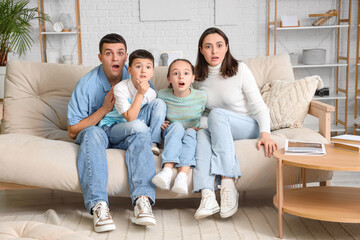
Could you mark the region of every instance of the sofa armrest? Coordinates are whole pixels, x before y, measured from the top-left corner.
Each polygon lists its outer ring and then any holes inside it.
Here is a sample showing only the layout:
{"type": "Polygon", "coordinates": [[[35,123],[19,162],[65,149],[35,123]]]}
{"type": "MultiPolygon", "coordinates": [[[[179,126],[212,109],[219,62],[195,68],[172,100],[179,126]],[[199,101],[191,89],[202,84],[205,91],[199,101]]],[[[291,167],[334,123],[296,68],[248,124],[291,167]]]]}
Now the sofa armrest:
{"type": "Polygon", "coordinates": [[[319,133],[324,136],[327,140],[329,143],[330,141],[330,137],[331,137],[330,133],[331,127],[331,112],[335,112],[335,107],[331,105],[319,101],[313,100],[312,100],[310,104],[310,105],[308,113],[309,114],[318,118],[319,120],[319,133]]]}
{"type": "Polygon", "coordinates": [[[3,108],[3,102],[0,102],[0,122],[3,118],[3,110],[4,106],[3,108]]]}

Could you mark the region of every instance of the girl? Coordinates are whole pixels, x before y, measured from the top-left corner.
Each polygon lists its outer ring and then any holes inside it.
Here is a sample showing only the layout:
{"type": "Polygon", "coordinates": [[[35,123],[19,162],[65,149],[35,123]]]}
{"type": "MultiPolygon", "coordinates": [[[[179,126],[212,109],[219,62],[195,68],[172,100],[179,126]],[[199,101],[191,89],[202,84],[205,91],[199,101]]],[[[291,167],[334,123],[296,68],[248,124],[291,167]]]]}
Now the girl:
{"type": "Polygon", "coordinates": [[[177,167],[179,172],[176,177],[172,191],[177,193],[184,194],[188,193],[187,175],[190,168],[196,166],[195,161],[196,137],[202,114],[205,108],[206,100],[205,92],[191,88],[190,86],[194,81],[194,66],[186,59],[178,59],[173,61],[169,67],[167,75],[168,81],[170,85],[168,89],[163,89],[158,92],[158,98],[163,99],[167,106],[166,120],[161,127],[165,145],[162,155],[162,164],[163,170],[154,177],[152,181],[156,186],[162,189],[169,190],[173,172],[171,168],[177,167]]]}
{"type": "Polygon", "coordinates": [[[261,145],[265,146],[265,155],[270,157],[277,148],[277,143],[270,138],[270,118],[268,109],[261,96],[252,73],[244,63],[240,63],[231,55],[228,38],[219,28],[208,28],[201,36],[199,40],[196,68],[196,81],[193,87],[205,91],[208,97],[206,108],[210,111],[207,122],[209,127],[198,132],[198,143],[196,151],[196,161],[197,165],[194,171],[194,192],[202,191],[202,199],[200,205],[195,214],[196,219],[207,217],[219,211],[222,218],[226,218],[235,214],[238,208],[238,194],[233,181],[241,175],[240,168],[234,149],[234,140],[259,138],[256,146],[259,151],[261,145]],[[221,203],[220,207],[216,200],[214,192],[214,182],[221,179],[220,191],[221,203]]]}

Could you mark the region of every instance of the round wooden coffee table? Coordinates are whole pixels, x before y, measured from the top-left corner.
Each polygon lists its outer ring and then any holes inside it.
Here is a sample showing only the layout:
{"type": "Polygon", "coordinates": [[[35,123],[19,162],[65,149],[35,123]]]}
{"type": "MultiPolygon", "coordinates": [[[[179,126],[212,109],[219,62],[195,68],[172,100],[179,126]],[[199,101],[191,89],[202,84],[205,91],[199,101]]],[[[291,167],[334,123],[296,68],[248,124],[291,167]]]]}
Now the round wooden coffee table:
{"type": "Polygon", "coordinates": [[[274,155],[277,159],[277,192],[273,200],[274,204],[278,209],[279,233],[279,238],[282,238],[282,218],[283,212],[302,217],[325,221],[353,223],[360,223],[360,189],[351,187],[334,187],[330,186],[306,187],[305,173],[302,178],[303,182],[302,188],[284,189],[283,174],[283,165],[293,166],[308,169],[328,170],[337,171],[360,171],[360,154],[344,150],[336,149],[330,145],[326,145],[326,155],[322,156],[292,155],[284,155],[284,149],[277,150],[274,155]]]}

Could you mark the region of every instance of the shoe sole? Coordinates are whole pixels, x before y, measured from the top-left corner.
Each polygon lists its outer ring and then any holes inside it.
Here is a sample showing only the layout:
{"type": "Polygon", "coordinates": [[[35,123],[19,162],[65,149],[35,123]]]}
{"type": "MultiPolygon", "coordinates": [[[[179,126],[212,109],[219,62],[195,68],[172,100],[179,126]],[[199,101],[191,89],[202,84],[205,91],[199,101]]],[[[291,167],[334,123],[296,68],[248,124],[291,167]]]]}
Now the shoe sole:
{"type": "Polygon", "coordinates": [[[237,196],[236,199],[237,197],[236,206],[234,208],[229,211],[225,213],[221,213],[220,211],[220,214],[221,218],[226,218],[230,217],[236,213],[238,209],[238,203],[239,195],[237,192],[237,196]]]}
{"type": "Polygon", "coordinates": [[[188,191],[187,187],[185,191],[183,188],[174,186],[171,190],[171,191],[179,194],[183,194],[188,195],[188,191]]]}
{"type": "Polygon", "coordinates": [[[155,226],[156,224],[156,220],[154,218],[148,217],[137,218],[133,217],[132,220],[133,223],[138,225],[149,226],[155,226]]]}
{"type": "Polygon", "coordinates": [[[156,187],[158,187],[163,190],[170,190],[170,186],[167,187],[165,182],[164,181],[163,182],[161,178],[157,177],[157,175],[153,177],[152,182],[156,187]]]}
{"type": "Polygon", "coordinates": [[[154,155],[159,156],[160,154],[160,150],[158,149],[151,149],[151,150],[154,155]]]}
{"type": "Polygon", "coordinates": [[[116,229],[116,228],[115,224],[107,224],[109,225],[97,226],[99,227],[94,226],[95,233],[96,232],[101,232],[112,231],[116,229]]]}
{"type": "Polygon", "coordinates": [[[220,207],[217,207],[211,210],[208,211],[212,211],[207,214],[203,214],[199,216],[200,215],[195,214],[195,219],[200,219],[208,217],[215,214],[216,213],[220,211],[220,207]]]}

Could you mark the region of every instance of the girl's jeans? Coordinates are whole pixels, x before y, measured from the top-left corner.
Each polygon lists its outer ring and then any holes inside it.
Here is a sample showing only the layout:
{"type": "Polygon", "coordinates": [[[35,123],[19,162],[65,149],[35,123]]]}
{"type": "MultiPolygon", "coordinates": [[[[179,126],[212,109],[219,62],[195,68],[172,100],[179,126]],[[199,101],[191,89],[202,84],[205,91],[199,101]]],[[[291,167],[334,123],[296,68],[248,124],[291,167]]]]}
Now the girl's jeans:
{"type": "Polygon", "coordinates": [[[236,156],[233,140],[250,139],[254,139],[260,137],[259,127],[257,121],[250,117],[238,114],[222,109],[213,109],[208,116],[208,129],[203,129],[198,132],[197,141],[196,158],[196,166],[193,173],[194,192],[198,192],[203,189],[207,189],[214,190],[214,182],[216,187],[220,182],[218,177],[215,181],[216,176],[221,176],[235,178],[241,176],[240,166],[236,156]]]}
{"type": "Polygon", "coordinates": [[[155,167],[154,158],[150,147],[152,142],[161,143],[161,125],[164,121],[166,112],[166,105],[162,100],[156,99],[149,104],[141,109],[137,120],[125,123],[115,124],[110,127],[105,127],[90,126],[81,131],[74,142],[80,144],[80,148],[77,159],[79,179],[83,194],[85,206],[90,213],[92,208],[100,201],[106,201],[108,204],[108,196],[106,191],[108,179],[108,170],[106,154],[106,149],[111,148],[126,149],[125,159],[127,166],[127,171],[130,194],[133,205],[139,196],[147,196],[153,205],[155,201],[155,187],[152,183],[151,180],[155,174],[155,167]],[[153,129],[146,127],[148,123],[153,129]]]}
{"type": "Polygon", "coordinates": [[[186,130],[183,128],[182,124],[178,122],[174,122],[162,132],[164,140],[164,150],[162,154],[162,158],[161,167],[165,164],[170,162],[175,163],[173,167],[178,167],[189,166],[193,167],[196,165],[195,162],[196,136],[197,134],[195,130],[190,128],[186,130]]]}

